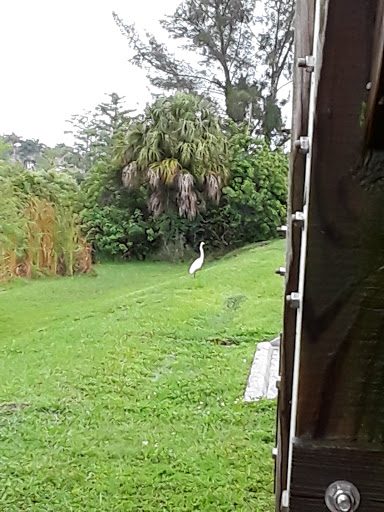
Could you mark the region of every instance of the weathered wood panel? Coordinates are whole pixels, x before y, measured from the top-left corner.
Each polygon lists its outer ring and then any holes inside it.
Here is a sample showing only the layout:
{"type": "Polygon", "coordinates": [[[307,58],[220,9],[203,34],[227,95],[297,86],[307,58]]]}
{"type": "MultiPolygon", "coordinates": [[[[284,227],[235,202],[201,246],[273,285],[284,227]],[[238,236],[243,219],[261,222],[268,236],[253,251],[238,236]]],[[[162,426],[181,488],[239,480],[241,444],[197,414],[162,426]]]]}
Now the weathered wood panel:
{"type": "MultiPolygon", "coordinates": [[[[384,473],[384,268],[384,78],[383,62],[384,42],[384,0],[320,0],[322,19],[317,56],[318,76],[311,164],[311,175],[307,225],[308,231],[303,301],[298,400],[295,435],[298,439],[293,455],[290,510],[308,512],[326,509],[324,502],[325,489],[333,480],[348,479],[360,488],[362,495],[362,510],[384,512],[384,487],[378,480],[384,473]],[[371,91],[366,88],[370,80],[372,84],[371,91]]],[[[292,377],[296,314],[286,306],[284,314],[284,328],[281,356],[281,388],[278,405],[278,455],[276,469],[276,511],[280,510],[281,493],[287,486],[287,464],[292,391],[292,377]]],[[[295,69],[293,140],[307,134],[309,85],[309,74],[295,69]]],[[[297,5],[296,32],[296,58],[311,54],[309,40],[312,36],[314,2],[298,0],[297,5]],[[302,51],[302,30],[308,47],[302,51]]],[[[288,219],[293,211],[302,210],[305,163],[303,156],[293,152],[289,183],[290,189],[288,219]]],[[[298,289],[298,274],[300,231],[295,231],[288,220],[286,295],[298,289]]]]}
{"type": "Polygon", "coordinates": [[[365,114],[365,141],[363,155],[365,156],[368,151],[373,148],[378,149],[384,149],[384,139],[382,132],[384,128],[383,117],[384,105],[378,105],[384,93],[383,67],[384,29],[384,0],[378,0],[377,5],[377,11],[373,39],[373,48],[371,60],[370,87],[370,92],[368,100],[367,107],[365,114]]]}
{"type": "Polygon", "coordinates": [[[354,483],[359,490],[361,495],[360,510],[367,512],[384,512],[383,484],[384,466],[384,459],[382,451],[373,450],[368,447],[362,447],[362,449],[352,449],[345,447],[317,445],[313,443],[303,443],[295,444],[293,462],[292,485],[291,489],[292,501],[291,512],[314,512],[327,510],[324,499],[326,490],[331,483],[342,478],[354,483]]]}
{"type": "Polygon", "coordinates": [[[373,187],[367,189],[355,175],[364,139],[364,127],[361,122],[361,114],[367,99],[366,83],[369,79],[377,2],[338,0],[330,1],[322,70],[319,84],[312,158],[312,176],[308,225],[308,244],[303,311],[303,325],[297,430],[296,435],[327,439],[333,438],[382,442],[384,438],[384,345],[381,341],[384,330],[384,232],[383,226],[384,204],[382,189],[373,187]]]}

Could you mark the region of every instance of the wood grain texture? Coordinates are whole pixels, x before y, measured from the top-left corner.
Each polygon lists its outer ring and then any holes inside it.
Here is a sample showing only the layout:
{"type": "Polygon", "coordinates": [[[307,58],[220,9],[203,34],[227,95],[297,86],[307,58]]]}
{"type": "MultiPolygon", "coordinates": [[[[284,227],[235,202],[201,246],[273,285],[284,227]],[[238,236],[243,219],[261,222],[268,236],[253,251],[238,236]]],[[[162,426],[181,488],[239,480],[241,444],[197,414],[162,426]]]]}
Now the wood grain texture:
{"type": "MultiPolygon", "coordinates": [[[[363,511],[384,511],[384,486],[381,482],[384,474],[384,167],[384,100],[384,77],[383,62],[384,40],[384,0],[321,0],[321,22],[319,43],[316,51],[319,70],[312,151],[312,172],[309,198],[308,241],[303,304],[303,326],[301,343],[297,424],[298,443],[295,447],[290,511],[312,512],[326,510],[323,492],[331,481],[348,478],[363,489],[363,511]],[[372,151],[373,159],[360,170],[368,148],[372,151]],[[371,78],[375,80],[372,92],[367,91],[366,84],[371,78]]],[[[281,358],[281,389],[279,394],[277,439],[279,451],[276,466],[276,511],[280,510],[281,492],[287,487],[287,468],[293,360],[296,319],[295,311],[285,306],[281,358]]],[[[296,68],[294,78],[294,107],[292,139],[307,134],[309,90],[309,74],[296,68]]],[[[311,54],[314,2],[299,0],[297,4],[295,57],[311,54]]],[[[289,181],[288,219],[292,212],[302,209],[305,158],[293,151],[289,181]]],[[[288,221],[286,295],[298,289],[300,234],[288,221]]]]}
{"type": "Polygon", "coordinates": [[[383,228],[384,204],[382,190],[373,188],[367,190],[354,175],[354,169],[360,159],[364,130],[359,122],[363,103],[367,100],[366,81],[370,74],[373,29],[375,24],[376,2],[357,1],[352,4],[347,0],[331,0],[330,4],[316,110],[309,214],[308,245],[303,312],[303,328],[299,393],[297,435],[328,439],[333,438],[348,439],[351,443],[359,440],[382,443],[384,438],[384,345],[381,341],[384,330],[384,234],[383,228]]]}
{"type": "Polygon", "coordinates": [[[346,480],[352,482],[359,490],[361,497],[361,502],[359,510],[366,512],[377,512],[384,511],[383,485],[384,465],[384,459],[382,451],[370,449],[366,447],[359,449],[320,444],[309,442],[298,442],[294,448],[290,512],[315,512],[328,510],[324,501],[326,490],[331,483],[337,480],[346,480]]]}
{"type": "Polygon", "coordinates": [[[384,137],[382,137],[383,123],[383,112],[384,106],[378,107],[379,102],[384,93],[383,82],[383,61],[384,57],[383,53],[384,47],[384,0],[378,0],[377,5],[373,38],[373,47],[371,61],[370,84],[370,91],[368,97],[365,115],[365,129],[364,154],[372,148],[380,149],[384,149],[384,137]]]}

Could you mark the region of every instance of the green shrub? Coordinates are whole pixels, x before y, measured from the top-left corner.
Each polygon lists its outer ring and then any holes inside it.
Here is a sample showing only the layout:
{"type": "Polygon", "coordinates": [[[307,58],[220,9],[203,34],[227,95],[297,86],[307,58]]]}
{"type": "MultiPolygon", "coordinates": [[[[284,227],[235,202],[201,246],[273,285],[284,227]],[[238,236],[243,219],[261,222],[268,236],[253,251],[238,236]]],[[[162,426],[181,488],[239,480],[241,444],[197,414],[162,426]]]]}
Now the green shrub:
{"type": "Polygon", "coordinates": [[[150,183],[142,181],[140,186],[124,188],[121,183],[121,172],[112,163],[100,162],[92,168],[82,186],[86,198],[83,216],[86,233],[96,252],[104,257],[126,259],[132,258],[143,259],[150,255],[162,260],[177,261],[188,259],[197,248],[200,241],[206,240],[207,250],[221,253],[247,244],[276,237],[276,229],[283,221],[286,215],[286,185],[288,165],[288,158],[280,149],[272,150],[266,142],[254,139],[245,132],[238,131],[229,139],[231,152],[231,174],[218,205],[200,195],[195,219],[180,216],[175,208],[168,208],[166,212],[156,217],[148,210],[148,201],[152,193],[150,183]]]}
{"type": "Polygon", "coordinates": [[[215,251],[221,253],[247,244],[270,239],[276,237],[276,228],[284,221],[286,214],[286,186],[288,166],[288,157],[280,150],[271,150],[266,142],[256,140],[243,132],[234,136],[231,141],[233,154],[231,166],[231,177],[228,184],[225,188],[219,205],[205,205],[193,222],[176,216],[162,216],[159,232],[164,245],[171,246],[171,242],[177,245],[178,254],[181,255],[184,246],[184,252],[188,253],[189,246],[196,249],[200,241],[204,240],[207,244],[206,251],[215,251]]]}
{"type": "Polygon", "coordinates": [[[213,245],[219,249],[225,247],[232,248],[276,237],[276,228],[282,223],[286,216],[286,204],[288,161],[287,156],[279,149],[271,150],[266,142],[253,140],[249,135],[239,134],[232,139],[233,151],[233,158],[231,168],[231,179],[228,185],[224,190],[223,197],[219,208],[212,208],[203,219],[206,235],[213,245]]]}
{"type": "Polygon", "coordinates": [[[134,258],[142,260],[150,253],[154,251],[158,237],[150,223],[139,209],[135,209],[132,213],[118,206],[110,205],[102,207],[96,205],[91,209],[86,210],[83,214],[84,226],[90,239],[97,253],[102,257],[111,258],[127,259],[134,258]]]}

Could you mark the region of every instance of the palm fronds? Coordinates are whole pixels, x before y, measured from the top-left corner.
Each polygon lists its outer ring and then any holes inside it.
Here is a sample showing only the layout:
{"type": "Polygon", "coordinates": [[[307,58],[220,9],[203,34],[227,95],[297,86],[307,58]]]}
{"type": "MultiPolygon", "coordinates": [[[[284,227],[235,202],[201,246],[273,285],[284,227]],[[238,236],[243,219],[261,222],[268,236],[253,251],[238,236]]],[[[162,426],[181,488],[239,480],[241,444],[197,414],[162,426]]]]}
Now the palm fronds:
{"type": "Polygon", "coordinates": [[[180,93],[172,97],[158,99],[153,106],[147,108],[143,119],[130,127],[124,137],[124,143],[120,143],[116,155],[121,162],[123,186],[132,187],[135,173],[147,180],[154,191],[148,202],[151,212],[157,212],[165,208],[164,204],[160,207],[161,198],[164,194],[156,194],[163,188],[168,188],[170,192],[175,191],[174,198],[180,214],[193,219],[197,213],[197,197],[195,187],[201,187],[205,183],[206,198],[219,202],[221,189],[229,175],[229,155],[226,139],[212,105],[207,101],[188,94],[180,93]],[[185,176],[191,176],[193,185],[181,191],[180,184],[186,184],[189,179],[185,176]]]}
{"type": "Polygon", "coordinates": [[[162,192],[159,190],[157,190],[151,194],[148,200],[148,207],[155,217],[157,217],[163,213],[165,204],[162,192]]]}
{"type": "Polygon", "coordinates": [[[159,162],[155,162],[150,165],[150,171],[158,176],[160,180],[160,182],[166,185],[169,185],[173,183],[178,175],[180,168],[178,160],[174,158],[168,158],[170,159],[165,159],[159,162]]]}
{"type": "Polygon", "coordinates": [[[217,174],[210,173],[212,174],[207,175],[205,179],[206,186],[207,196],[211,199],[217,204],[218,204],[221,196],[222,182],[221,177],[216,175],[217,174]]]}
{"type": "Polygon", "coordinates": [[[190,173],[186,172],[178,175],[177,181],[178,185],[178,194],[177,199],[179,215],[182,216],[184,215],[190,220],[196,217],[197,211],[197,195],[193,189],[194,183],[194,178],[190,173]]]}
{"type": "Polygon", "coordinates": [[[124,187],[130,188],[134,187],[138,184],[139,180],[139,175],[137,163],[133,160],[132,162],[125,166],[122,171],[122,182],[124,187]]]}

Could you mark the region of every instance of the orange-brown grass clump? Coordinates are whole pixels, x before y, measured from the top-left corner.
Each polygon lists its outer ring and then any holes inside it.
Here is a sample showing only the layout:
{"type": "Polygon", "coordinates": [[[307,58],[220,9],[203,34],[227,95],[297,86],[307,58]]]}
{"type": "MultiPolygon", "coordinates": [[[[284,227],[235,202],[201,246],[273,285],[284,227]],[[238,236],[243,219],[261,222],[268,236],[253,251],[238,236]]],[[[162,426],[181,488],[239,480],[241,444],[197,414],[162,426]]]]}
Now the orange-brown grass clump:
{"type": "Polygon", "coordinates": [[[55,176],[55,173],[30,173],[14,166],[7,166],[6,173],[4,167],[0,171],[0,183],[3,193],[0,199],[0,281],[8,280],[14,276],[69,275],[88,272],[91,267],[91,247],[81,232],[80,216],[76,212],[76,184],[67,176],[55,176]]]}

